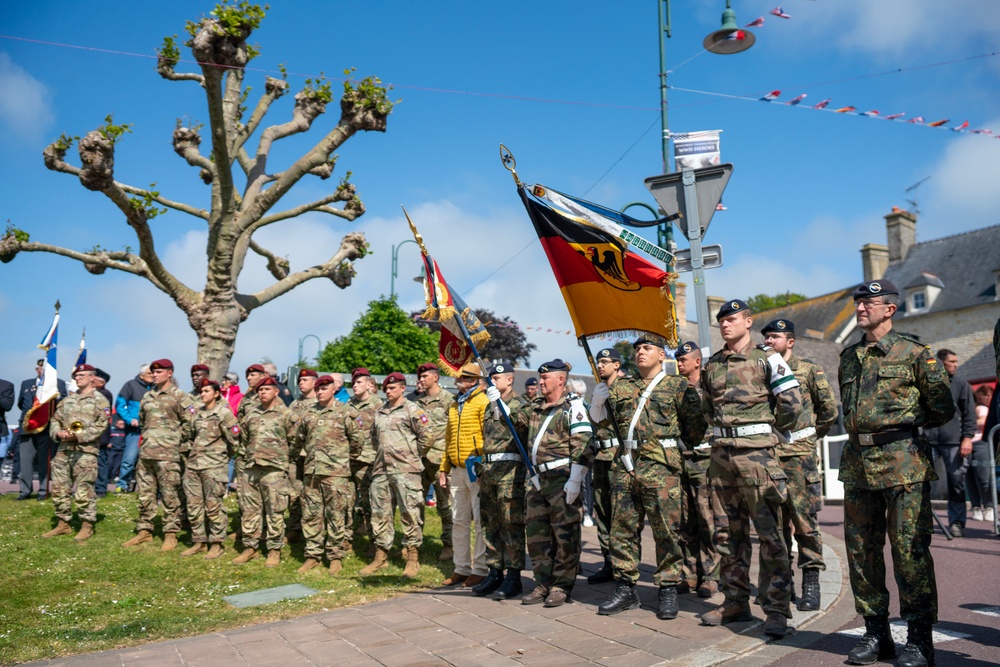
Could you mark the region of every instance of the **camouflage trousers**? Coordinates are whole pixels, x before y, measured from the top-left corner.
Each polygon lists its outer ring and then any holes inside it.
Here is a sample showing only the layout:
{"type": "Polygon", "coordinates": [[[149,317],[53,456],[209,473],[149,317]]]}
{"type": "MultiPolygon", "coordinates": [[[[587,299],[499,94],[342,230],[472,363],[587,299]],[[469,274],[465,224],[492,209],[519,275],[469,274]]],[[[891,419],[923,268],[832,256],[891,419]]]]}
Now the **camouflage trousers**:
{"type": "Polygon", "coordinates": [[[713,491],[708,475],[709,458],[698,458],[684,457],[685,469],[681,479],[684,493],[684,523],[681,531],[684,566],[682,576],[683,580],[704,582],[719,580],[720,557],[714,542],[714,513],[712,497],[713,491]]]}
{"type": "Polygon", "coordinates": [[[612,466],[613,460],[607,460],[595,459],[592,465],[593,510],[592,517],[597,529],[599,545],[603,556],[609,557],[610,551],[610,545],[609,540],[612,512],[613,485],[612,480],[612,466]]]}
{"type": "Polygon", "coordinates": [[[480,486],[480,511],[486,548],[486,565],[500,571],[507,569],[523,570],[525,566],[525,491],[526,477],[524,463],[502,461],[484,464],[483,473],[479,478],[480,486]]]}
{"type": "Polygon", "coordinates": [[[165,461],[145,459],[140,456],[136,469],[137,491],[139,506],[139,519],[137,523],[137,530],[153,531],[158,507],[157,497],[159,496],[164,512],[162,525],[164,534],[177,533],[181,530],[182,508],[180,497],[182,484],[180,463],[176,461],[165,461]]]}
{"type": "Polygon", "coordinates": [[[228,517],[223,507],[223,501],[228,481],[228,471],[226,465],[197,471],[188,467],[184,471],[182,484],[187,500],[187,511],[193,543],[221,543],[225,541],[228,517]]]}
{"type": "Polygon", "coordinates": [[[263,531],[266,525],[266,547],[268,551],[281,549],[284,543],[285,525],[284,513],[288,505],[288,485],[286,469],[268,466],[250,465],[244,468],[241,483],[240,503],[242,542],[244,548],[257,549],[263,536],[263,531]]]}
{"type": "Polygon", "coordinates": [[[610,555],[615,580],[637,583],[641,558],[641,536],[647,517],[653,532],[657,566],[652,579],[657,586],[677,585],[681,577],[683,559],[680,532],[683,521],[683,509],[681,481],[678,472],[661,463],[640,457],[635,464],[634,475],[626,472],[619,463],[612,472],[612,507],[610,537],[610,555]]]}
{"type": "Polygon", "coordinates": [[[720,583],[727,600],[745,603],[749,601],[751,590],[749,575],[752,549],[748,516],[757,532],[759,543],[760,581],[766,583],[766,589],[758,592],[764,611],[780,613],[789,618],[792,581],[788,554],[780,528],[781,508],[787,497],[785,485],[786,476],[777,459],[773,447],[755,449],[713,445],[709,474],[717,501],[715,520],[715,544],[720,556],[720,583]]]}
{"type": "Polygon", "coordinates": [[[304,469],[304,462],[300,457],[294,462],[290,462],[287,471],[289,489],[288,512],[289,516],[285,526],[289,532],[302,532],[302,526],[303,508],[301,502],[301,496],[303,492],[304,469]]]}
{"type": "Polygon", "coordinates": [[[933,530],[929,482],[918,482],[914,484],[873,490],[846,486],[844,505],[845,521],[844,528],[850,578],[857,613],[864,616],[887,616],[889,612],[889,593],[885,584],[886,572],[883,548],[888,533],[895,578],[900,598],[900,615],[905,621],[936,623],[938,602],[934,565],[930,549],[933,530]]]}
{"type": "Polygon", "coordinates": [[[370,500],[371,472],[371,463],[365,463],[351,460],[351,475],[354,491],[349,501],[347,512],[346,532],[345,539],[348,543],[352,542],[356,525],[360,522],[363,532],[374,542],[374,535],[371,524],[371,504],[370,500]]]}
{"type": "Polygon", "coordinates": [[[798,560],[798,568],[826,569],[822,554],[822,540],[819,528],[818,513],[822,508],[822,476],[819,470],[817,458],[814,454],[780,457],[780,463],[787,476],[786,488],[788,497],[782,508],[783,538],[790,555],[791,551],[793,530],[799,553],[798,560]]]}
{"type": "MultiPolygon", "coordinates": [[[[424,500],[433,484],[435,492],[436,509],[441,521],[441,539],[443,547],[451,547],[453,543],[452,535],[453,531],[452,502],[450,489],[442,489],[437,482],[437,477],[439,466],[424,456],[423,461],[424,467],[421,477],[424,500]]],[[[425,503],[421,501],[421,517],[423,517],[425,503]]]]}
{"type": "Polygon", "coordinates": [[[582,496],[571,505],[566,502],[564,487],[569,477],[565,474],[542,474],[541,479],[541,490],[537,490],[532,486],[528,488],[526,499],[525,530],[527,551],[531,559],[536,584],[549,589],[555,587],[571,592],[579,570],[581,542],[581,525],[583,513],[582,496]]]}
{"type": "Polygon", "coordinates": [[[386,551],[391,550],[395,538],[394,515],[394,504],[398,506],[404,535],[403,540],[403,547],[420,547],[423,540],[422,534],[424,498],[422,490],[420,473],[396,473],[392,474],[380,473],[372,476],[370,495],[372,515],[372,527],[376,546],[386,551]]]}
{"type": "Polygon", "coordinates": [[[319,559],[325,555],[331,560],[341,560],[345,555],[345,550],[349,503],[354,491],[352,481],[349,477],[341,477],[317,475],[306,475],[303,484],[301,497],[302,505],[301,529],[305,540],[304,556],[319,559]]]}
{"type": "Polygon", "coordinates": [[[60,448],[51,463],[50,479],[51,483],[51,496],[57,518],[69,522],[72,518],[74,504],[81,520],[92,523],[96,522],[97,514],[96,494],[94,487],[97,477],[97,456],[78,450],[69,450],[60,448]]]}

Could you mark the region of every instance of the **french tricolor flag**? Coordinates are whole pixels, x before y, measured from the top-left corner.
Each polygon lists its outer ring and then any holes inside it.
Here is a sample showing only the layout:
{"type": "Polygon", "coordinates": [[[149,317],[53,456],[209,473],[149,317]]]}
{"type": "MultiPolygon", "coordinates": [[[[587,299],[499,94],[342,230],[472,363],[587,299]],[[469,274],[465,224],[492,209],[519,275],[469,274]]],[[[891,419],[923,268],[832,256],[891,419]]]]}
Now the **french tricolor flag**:
{"type": "Polygon", "coordinates": [[[42,339],[38,347],[46,353],[43,362],[43,373],[36,391],[32,407],[28,411],[24,420],[24,433],[28,434],[40,432],[47,427],[53,410],[53,400],[59,395],[56,365],[59,315],[57,310],[51,325],[42,339]]]}
{"type": "Polygon", "coordinates": [[[780,96],[781,92],[780,90],[774,90],[764,96],[760,98],[759,97],[760,101],[772,101],[776,99],[780,96]]]}

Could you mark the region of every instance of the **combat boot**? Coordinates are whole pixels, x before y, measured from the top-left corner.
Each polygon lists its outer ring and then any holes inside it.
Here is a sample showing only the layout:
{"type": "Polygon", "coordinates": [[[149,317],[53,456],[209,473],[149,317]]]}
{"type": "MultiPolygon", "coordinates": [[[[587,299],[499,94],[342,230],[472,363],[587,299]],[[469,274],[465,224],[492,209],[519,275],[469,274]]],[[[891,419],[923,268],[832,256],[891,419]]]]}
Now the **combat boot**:
{"type": "Polygon", "coordinates": [[[45,533],[40,537],[45,538],[51,538],[59,535],[70,534],[72,533],[72,529],[69,523],[60,519],[56,527],[45,533]]]}
{"type": "Polygon", "coordinates": [[[635,585],[627,581],[618,581],[616,588],[611,598],[599,605],[597,615],[612,615],[624,611],[640,607],[640,600],[635,589],[635,585]]]}
{"type": "Polygon", "coordinates": [[[613,581],[613,570],[610,559],[607,555],[604,560],[604,564],[602,568],[595,573],[587,577],[587,582],[593,585],[607,583],[613,581]]]}
{"type": "Polygon", "coordinates": [[[783,613],[773,611],[768,613],[766,620],[763,626],[763,631],[765,635],[776,637],[784,637],[787,633],[787,618],[783,613]]]}
{"type": "Polygon", "coordinates": [[[715,626],[735,622],[751,621],[753,617],[748,604],[726,599],[724,603],[715,609],[702,615],[700,618],[703,625],[715,626]]]}
{"type": "Polygon", "coordinates": [[[122,544],[123,547],[132,547],[143,543],[152,541],[152,535],[150,531],[146,530],[140,530],[135,536],[122,544]]]}
{"type": "Polygon", "coordinates": [[[341,572],[342,568],[342,561],[339,559],[334,559],[330,561],[328,571],[330,576],[335,576],[341,572]]]}
{"type": "Polygon", "coordinates": [[[472,587],[472,591],[475,596],[482,597],[491,594],[497,590],[503,581],[500,571],[493,568],[490,568],[487,576],[478,584],[472,587]]]}
{"type": "Polygon", "coordinates": [[[170,551],[176,548],[178,542],[176,533],[167,533],[164,538],[164,542],[161,546],[161,551],[170,551]]]}
{"type": "Polygon", "coordinates": [[[543,603],[549,594],[549,590],[547,587],[537,584],[533,591],[521,598],[521,605],[533,605],[543,603]]]}
{"type": "Polygon", "coordinates": [[[404,569],[403,576],[409,578],[415,578],[420,568],[419,557],[419,547],[411,547],[406,550],[405,556],[406,558],[406,563],[404,569]]]}
{"type": "Polygon", "coordinates": [[[865,617],[865,632],[859,642],[850,652],[847,659],[848,664],[861,665],[871,664],[879,660],[891,659],[896,656],[895,644],[892,638],[887,617],[865,617]]]}
{"type": "Polygon", "coordinates": [[[492,596],[493,600],[501,601],[515,597],[523,592],[523,588],[521,580],[521,570],[513,569],[508,569],[505,577],[503,581],[492,596]]]}
{"type": "Polygon", "coordinates": [[[657,613],[657,618],[661,620],[670,620],[676,618],[679,612],[678,601],[678,588],[675,586],[663,586],[659,588],[658,599],[659,605],[657,613]]]}
{"type": "Polygon", "coordinates": [[[918,622],[908,622],[908,630],[907,643],[897,662],[897,667],[933,667],[936,663],[932,635],[932,627],[930,623],[918,622]]]}
{"type": "Polygon", "coordinates": [[[315,558],[309,557],[303,563],[297,570],[297,574],[304,574],[315,568],[319,566],[320,564],[319,560],[315,558]]]}
{"type": "Polygon", "coordinates": [[[211,560],[218,559],[223,554],[224,550],[223,546],[218,543],[214,543],[210,545],[208,552],[205,556],[205,559],[211,560]]]}
{"type": "Polygon", "coordinates": [[[280,564],[281,558],[281,553],[279,549],[273,549],[269,550],[267,558],[265,564],[266,567],[272,568],[276,567],[280,564]]]}
{"type": "Polygon", "coordinates": [[[231,561],[233,564],[242,565],[258,557],[257,549],[245,548],[238,556],[231,561]]]}
{"type": "Polygon", "coordinates": [[[368,576],[375,573],[377,571],[388,567],[388,552],[377,546],[373,561],[363,569],[359,571],[359,575],[364,576],[368,576]]]}
{"type": "Polygon", "coordinates": [[[84,521],[79,532],[74,536],[74,540],[78,542],[83,542],[90,538],[94,533],[93,523],[88,521],[84,521]]]}
{"type": "Polygon", "coordinates": [[[439,555],[438,561],[445,562],[452,561],[454,557],[454,553],[452,545],[444,545],[439,555]]]}
{"type": "Polygon", "coordinates": [[[189,548],[183,551],[179,555],[182,557],[188,557],[207,550],[206,544],[198,542],[194,544],[189,548]]]}
{"type": "Polygon", "coordinates": [[[802,597],[798,600],[797,609],[801,611],[817,611],[820,607],[820,593],[819,570],[814,568],[803,569],[802,597]]]}

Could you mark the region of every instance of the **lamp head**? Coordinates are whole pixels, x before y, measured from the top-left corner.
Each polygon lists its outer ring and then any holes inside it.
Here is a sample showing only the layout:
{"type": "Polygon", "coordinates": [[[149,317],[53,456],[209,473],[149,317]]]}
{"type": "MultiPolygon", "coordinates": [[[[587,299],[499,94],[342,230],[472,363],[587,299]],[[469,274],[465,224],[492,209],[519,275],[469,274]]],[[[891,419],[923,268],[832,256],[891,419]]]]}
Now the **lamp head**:
{"type": "Polygon", "coordinates": [[[709,34],[703,41],[703,47],[710,52],[718,54],[735,54],[749,49],[755,42],[755,37],[751,31],[741,27],[737,24],[735,11],[728,4],[722,15],[722,25],[720,29],[709,34]]]}

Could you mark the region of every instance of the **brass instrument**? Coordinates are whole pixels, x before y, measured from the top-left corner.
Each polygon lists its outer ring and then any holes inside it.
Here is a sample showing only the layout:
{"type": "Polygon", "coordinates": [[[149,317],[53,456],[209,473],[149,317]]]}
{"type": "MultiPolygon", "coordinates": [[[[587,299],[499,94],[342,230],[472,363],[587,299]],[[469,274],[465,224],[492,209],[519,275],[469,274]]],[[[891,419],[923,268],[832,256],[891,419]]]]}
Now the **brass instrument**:
{"type": "Polygon", "coordinates": [[[73,433],[76,434],[80,433],[84,428],[84,423],[78,420],[74,421],[69,425],[68,430],[73,433]]]}

